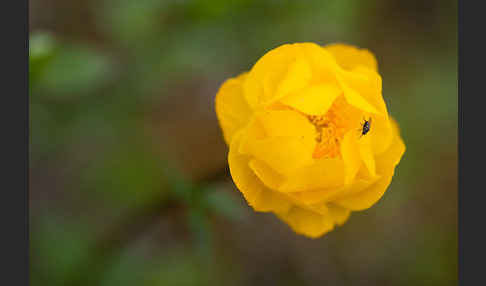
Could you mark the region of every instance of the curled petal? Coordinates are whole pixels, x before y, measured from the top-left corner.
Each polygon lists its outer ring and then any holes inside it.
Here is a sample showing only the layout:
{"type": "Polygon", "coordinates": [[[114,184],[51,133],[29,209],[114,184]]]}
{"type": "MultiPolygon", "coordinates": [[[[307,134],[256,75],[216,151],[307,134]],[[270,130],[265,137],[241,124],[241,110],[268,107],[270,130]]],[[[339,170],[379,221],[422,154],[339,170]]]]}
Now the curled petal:
{"type": "Polygon", "coordinates": [[[327,204],[328,209],[329,211],[329,215],[333,217],[334,222],[338,225],[342,225],[349,217],[351,213],[351,211],[347,209],[334,204],[327,204]]]}
{"type": "Polygon", "coordinates": [[[313,238],[317,238],[330,231],[334,228],[334,224],[333,217],[326,215],[322,215],[316,212],[296,206],[293,206],[288,212],[282,213],[277,213],[277,216],[284,221],[296,232],[307,236],[313,238]]]}
{"type": "Polygon", "coordinates": [[[279,88],[284,91],[286,87],[279,87],[282,80],[286,78],[290,78],[303,66],[295,61],[302,52],[299,44],[285,44],[269,51],[257,61],[248,74],[248,76],[243,85],[244,93],[246,99],[253,108],[256,108],[269,102],[274,98],[279,88]],[[289,68],[292,64],[294,66],[294,70],[292,73],[289,68]]]}
{"type": "Polygon", "coordinates": [[[259,113],[256,116],[262,125],[265,131],[266,137],[305,137],[314,140],[316,135],[314,127],[305,116],[292,110],[273,110],[259,113]]]}
{"type": "Polygon", "coordinates": [[[288,70],[285,76],[279,84],[275,95],[273,101],[279,100],[279,99],[288,94],[302,89],[308,85],[312,77],[312,73],[311,69],[309,65],[303,57],[299,57],[290,65],[288,70]]]}
{"type": "Polygon", "coordinates": [[[336,74],[336,77],[344,93],[343,93],[345,98],[348,103],[363,111],[379,115],[383,115],[383,113],[373,106],[360,91],[355,89],[349,85],[344,76],[340,74],[336,74]]]}
{"type": "Polygon", "coordinates": [[[322,115],[326,113],[329,109],[336,98],[341,94],[342,94],[342,90],[335,84],[324,83],[322,84],[313,85],[298,92],[292,93],[282,99],[281,102],[306,114],[311,115],[322,115]]]}
{"type": "Polygon", "coordinates": [[[394,173],[395,167],[399,162],[405,151],[405,146],[399,134],[398,128],[392,120],[392,125],[394,133],[394,138],[388,150],[376,157],[376,167],[377,173],[381,175],[381,179],[366,189],[361,192],[343,197],[335,201],[336,204],[354,211],[367,209],[377,202],[383,195],[390,184],[394,173]]]}
{"type": "Polygon", "coordinates": [[[249,167],[249,156],[238,153],[238,146],[241,142],[241,138],[242,132],[238,132],[234,137],[231,143],[228,159],[231,176],[237,187],[241,192],[250,206],[256,211],[267,212],[287,212],[291,205],[290,202],[281,195],[276,192],[271,190],[265,186],[249,167]]]}
{"type": "Polygon", "coordinates": [[[344,163],[346,175],[345,176],[345,185],[349,185],[355,177],[358,171],[362,164],[362,162],[359,145],[357,141],[358,141],[357,134],[352,130],[347,132],[344,137],[341,143],[341,152],[344,163]]]}
{"type": "Polygon", "coordinates": [[[288,110],[276,110],[259,113],[254,117],[256,118],[246,129],[244,138],[239,151],[257,158],[279,173],[284,175],[289,174],[300,168],[308,165],[313,162],[312,153],[315,147],[315,130],[311,123],[302,115],[294,111],[288,110]]]}
{"type": "Polygon", "coordinates": [[[336,158],[329,159],[323,159],[315,160],[313,164],[301,168],[286,176],[286,180],[280,187],[278,190],[285,193],[301,192],[305,191],[337,188],[343,185],[344,181],[345,171],[343,161],[336,158]]]}
{"type": "Polygon", "coordinates": [[[386,106],[381,95],[382,89],[382,83],[381,78],[377,71],[377,62],[373,54],[367,50],[344,44],[332,44],[324,47],[325,50],[331,53],[341,68],[337,69],[336,76],[338,81],[345,92],[345,96],[349,103],[365,111],[386,116],[386,106]]]}
{"type": "Polygon", "coordinates": [[[222,129],[224,138],[227,144],[229,145],[234,134],[248,123],[250,117],[252,112],[243,95],[242,84],[247,74],[243,74],[235,78],[230,79],[224,82],[218,92],[215,99],[215,107],[217,116],[222,129]]]}
{"type": "Polygon", "coordinates": [[[352,69],[360,65],[367,67],[376,71],[377,69],[377,61],[373,54],[369,51],[365,49],[360,49],[354,46],[344,44],[340,43],[325,45],[324,48],[332,54],[335,58],[339,65],[345,69],[352,69]]]}
{"type": "Polygon", "coordinates": [[[351,211],[335,205],[330,204],[325,206],[326,212],[322,214],[308,209],[297,206],[293,206],[288,212],[282,213],[277,213],[278,217],[289,224],[290,227],[296,232],[312,238],[317,238],[334,229],[335,225],[342,225],[349,217],[351,211]]]}
{"type": "Polygon", "coordinates": [[[288,193],[294,200],[304,204],[312,205],[316,204],[332,202],[340,198],[347,197],[350,195],[359,193],[367,189],[381,178],[378,174],[376,177],[365,179],[355,179],[351,185],[324,189],[314,190],[305,190],[307,191],[288,193]]]}
{"type": "Polygon", "coordinates": [[[370,177],[375,177],[376,175],[375,157],[372,148],[371,137],[369,136],[364,136],[359,139],[359,148],[360,156],[369,173],[370,177]]]}
{"type": "Polygon", "coordinates": [[[321,79],[321,82],[326,82],[334,80],[334,75],[340,68],[333,54],[321,46],[313,43],[302,43],[301,46],[314,72],[320,76],[314,79],[321,79]]]}
{"type": "Polygon", "coordinates": [[[285,180],[284,176],[278,173],[274,170],[267,164],[257,159],[253,159],[249,162],[249,166],[253,171],[258,178],[269,188],[274,190],[278,190],[284,181],[285,180]]]}
{"type": "Polygon", "coordinates": [[[299,169],[312,163],[312,150],[316,143],[305,138],[297,137],[272,137],[258,140],[247,141],[248,145],[243,149],[249,154],[261,160],[278,172],[282,174],[289,174],[299,169]]]}
{"type": "Polygon", "coordinates": [[[372,122],[370,131],[367,136],[370,138],[372,150],[375,155],[378,155],[386,151],[389,147],[392,141],[393,137],[393,132],[391,124],[389,118],[378,117],[374,117],[372,122]]]}

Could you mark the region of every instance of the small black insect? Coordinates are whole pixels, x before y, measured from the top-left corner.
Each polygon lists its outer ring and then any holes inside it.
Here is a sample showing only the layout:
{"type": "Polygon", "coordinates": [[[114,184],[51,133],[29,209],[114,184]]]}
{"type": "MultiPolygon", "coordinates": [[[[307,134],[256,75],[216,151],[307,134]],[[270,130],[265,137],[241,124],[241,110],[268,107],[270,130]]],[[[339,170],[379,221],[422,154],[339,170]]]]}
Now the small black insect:
{"type": "Polygon", "coordinates": [[[371,122],[372,120],[370,117],[369,120],[364,119],[364,123],[362,124],[361,135],[360,137],[367,134],[370,130],[371,126],[371,122]]]}

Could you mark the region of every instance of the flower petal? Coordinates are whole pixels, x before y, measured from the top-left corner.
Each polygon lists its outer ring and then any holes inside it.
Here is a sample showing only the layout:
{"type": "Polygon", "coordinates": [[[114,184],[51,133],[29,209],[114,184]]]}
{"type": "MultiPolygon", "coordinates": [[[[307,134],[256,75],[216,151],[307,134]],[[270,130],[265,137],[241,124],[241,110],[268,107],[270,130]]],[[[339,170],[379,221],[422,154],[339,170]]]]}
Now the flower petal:
{"type": "Polygon", "coordinates": [[[391,143],[389,148],[382,154],[376,156],[376,164],[377,172],[380,173],[384,172],[387,170],[393,170],[400,161],[404,153],[406,148],[402,138],[401,139],[400,131],[398,125],[394,119],[390,117],[390,124],[392,129],[393,139],[392,143],[391,143]]]}
{"type": "Polygon", "coordinates": [[[375,113],[373,114],[383,115],[383,113],[379,111],[369,102],[356,90],[349,86],[342,74],[336,73],[336,77],[344,93],[343,93],[346,100],[349,104],[354,106],[357,108],[369,113],[375,113]]]}
{"type": "Polygon", "coordinates": [[[301,168],[286,176],[286,181],[282,184],[278,190],[285,193],[309,191],[312,190],[333,189],[342,186],[344,182],[344,165],[342,160],[335,158],[330,159],[323,159],[315,160],[313,164],[301,168]]]}
{"type": "Polygon", "coordinates": [[[329,199],[334,197],[345,190],[345,187],[338,187],[334,188],[322,189],[296,192],[291,192],[287,194],[293,199],[293,200],[303,204],[307,204],[309,205],[329,202],[331,200],[329,199]]]}
{"type": "Polygon", "coordinates": [[[376,110],[378,112],[372,112],[369,110],[364,110],[387,118],[388,111],[382,95],[382,80],[378,72],[364,66],[358,66],[350,71],[344,70],[339,70],[336,76],[340,85],[346,90],[348,91],[348,96],[350,101],[354,96],[353,91],[357,94],[376,110]]]}
{"type": "Polygon", "coordinates": [[[277,100],[290,93],[301,89],[308,85],[312,77],[312,73],[311,69],[309,65],[303,57],[298,57],[290,66],[285,76],[278,86],[275,97],[274,96],[273,101],[277,100]]]}
{"type": "Polygon", "coordinates": [[[319,75],[320,79],[325,81],[320,82],[328,82],[334,80],[334,73],[340,68],[335,58],[331,53],[321,46],[313,43],[302,43],[301,45],[302,49],[312,68],[315,74],[319,75]]]}
{"type": "Polygon", "coordinates": [[[306,117],[295,111],[289,110],[273,110],[261,112],[255,115],[255,120],[248,126],[244,140],[240,148],[240,152],[256,157],[277,172],[284,175],[288,174],[313,162],[312,155],[316,143],[315,140],[316,132],[312,124],[308,121],[306,117]],[[261,136],[263,132],[264,137],[253,137],[255,134],[261,136]]]}
{"type": "Polygon", "coordinates": [[[259,140],[246,141],[250,144],[243,149],[244,150],[255,157],[258,158],[267,164],[273,169],[282,174],[289,174],[296,170],[312,163],[312,153],[315,143],[305,138],[295,137],[272,137],[259,140]]]}
{"type": "Polygon", "coordinates": [[[301,49],[299,44],[285,44],[269,51],[257,61],[248,74],[248,76],[243,85],[244,93],[246,99],[253,108],[256,108],[261,105],[270,101],[274,98],[281,81],[289,72],[289,67],[296,59],[298,55],[302,53],[301,49]]]}
{"type": "Polygon", "coordinates": [[[359,149],[361,158],[363,161],[371,177],[375,177],[376,175],[376,171],[374,154],[372,148],[371,137],[369,136],[363,135],[359,140],[359,149]]]}
{"type": "Polygon", "coordinates": [[[325,189],[313,190],[309,190],[300,192],[296,192],[288,193],[289,197],[290,195],[294,201],[297,201],[303,204],[309,204],[328,203],[338,199],[344,197],[361,192],[367,189],[381,178],[378,174],[377,176],[372,178],[366,179],[355,179],[352,184],[347,186],[343,186],[325,189]]]}
{"type": "Polygon", "coordinates": [[[367,189],[360,193],[347,196],[343,198],[339,199],[333,202],[336,204],[354,211],[363,210],[368,208],[375,204],[383,195],[391,182],[393,172],[386,174],[378,181],[367,189]]]}
{"type": "Polygon", "coordinates": [[[273,110],[262,112],[257,114],[256,117],[261,123],[268,137],[304,137],[313,140],[316,135],[315,128],[305,116],[293,110],[273,110]]]}
{"type": "Polygon", "coordinates": [[[284,221],[297,233],[305,235],[312,238],[316,238],[330,231],[334,228],[334,222],[332,217],[328,215],[322,215],[316,212],[296,206],[293,206],[288,212],[284,213],[277,213],[277,216],[284,221]]]}
{"type": "Polygon", "coordinates": [[[349,217],[350,211],[342,207],[331,204],[323,205],[323,207],[327,211],[324,213],[320,213],[304,208],[297,206],[293,206],[287,213],[277,213],[277,216],[288,224],[296,232],[307,236],[311,238],[317,238],[330,231],[333,230],[335,225],[342,225],[349,217]]]}
{"type": "Polygon", "coordinates": [[[352,69],[360,65],[365,66],[373,70],[377,70],[377,61],[373,54],[368,50],[364,49],[360,49],[354,46],[344,44],[340,43],[325,45],[324,48],[332,54],[335,58],[339,65],[345,69],[352,69]]]}
{"type": "Polygon", "coordinates": [[[243,132],[238,132],[234,137],[231,143],[228,159],[231,176],[237,187],[243,195],[248,203],[255,211],[266,212],[272,211],[275,212],[286,212],[290,208],[291,204],[288,200],[281,195],[267,188],[259,179],[250,168],[248,165],[249,161],[249,156],[238,153],[239,146],[243,132]]]}
{"type": "Polygon", "coordinates": [[[284,181],[284,177],[278,173],[265,163],[257,159],[253,159],[249,161],[249,166],[260,180],[270,189],[277,190],[281,185],[284,181]]]}
{"type": "Polygon", "coordinates": [[[343,207],[353,210],[363,210],[369,208],[379,200],[385,192],[391,182],[394,172],[396,166],[399,162],[405,151],[405,146],[402,139],[400,137],[398,129],[395,123],[391,122],[394,130],[394,138],[389,149],[382,154],[376,157],[376,167],[377,173],[381,175],[382,178],[365,190],[359,193],[346,196],[333,202],[343,207]]]}
{"type": "Polygon", "coordinates": [[[350,71],[342,71],[341,74],[344,78],[344,79],[350,87],[356,90],[369,102],[383,114],[386,115],[387,111],[386,105],[383,99],[382,92],[382,79],[378,72],[374,70],[367,68],[363,66],[359,66],[350,71]]]}
{"type": "Polygon", "coordinates": [[[347,209],[334,204],[327,204],[327,207],[329,211],[329,216],[330,214],[333,218],[333,219],[337,225],[342,225],[349,217],[351,213],[351,211],[347,209]]]}
{"type": "Polygon", "coordinates": [[[342,91],[337,85],[325,83],[326,84],[321,84],[313,85],[300,91],[292,93],[282,99],[281,102],[302,112],[309,115],[322,115],[326,113],[329,109],[334,101],[342,92],[342,91]]]}
{"type": "Polygon", "coordinates": [[[358,171],[362,164],[362,162],[360,154],[359,145],[357,141],[357,134],[352,130],[345,134],[343,139],[341,143],[340,149],[345,168],[345,185],[350,184],[355,177],[358,171]]]}
{"type": "Polygon", "coordinates": [[[374,117],[371,124],[370,132],[368,134],[371,140],[372,149],[375,155],[381,154],[386,151],[386,150],[390,145],[392,141],[393,137],[393,132],[392,127],[390,123],[390,118],[388,115],[386,118],[378,116],[374,117]]]}
{"type": "Polygon", "coordinates": [[[263,93],[264,93],[262,84],[256,77],[252,76],[249,74],[245,79],[243,83],[243,94],[249,106],[253,109],[254,109],[258,108],[259,100],[263,95],[263,93]]]}
{"type": "Polygon", "coordinates": [[[224,82],[218,92],[215,99],[215,108],[218,120],[222,129],[224,138],[227,144],[229,145],[235,132],[245,126],[248,122],[252,111],[243,96],[242,84],[247,74],[242,74],[237,77],[230,79],[224,82]]]}

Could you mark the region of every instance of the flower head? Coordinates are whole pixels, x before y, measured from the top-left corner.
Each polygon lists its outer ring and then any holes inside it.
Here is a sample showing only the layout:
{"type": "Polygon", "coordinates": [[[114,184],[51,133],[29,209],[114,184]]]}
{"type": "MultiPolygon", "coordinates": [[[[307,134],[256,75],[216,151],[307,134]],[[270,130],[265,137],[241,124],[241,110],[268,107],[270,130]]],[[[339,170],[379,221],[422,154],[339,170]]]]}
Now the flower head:
{"type": "Polygon", "coordinates": [[[367,209],[379,200],[391,182],[395,167],[399,162],[405,150],[396,122],[389,116],[382,94],[382,85],[375,58],[369,51],[342,44],[335,44],[322,47],[312,43],[285,44],[270,51],[257,61],[250,71],[224,82],[216,96],[216,112],[226,141],[229,146],[228,160],[232,179],[254,211],[273,212],[296,232],[314,238],[321,236],[347,220],[351,212],[367,209]]]}

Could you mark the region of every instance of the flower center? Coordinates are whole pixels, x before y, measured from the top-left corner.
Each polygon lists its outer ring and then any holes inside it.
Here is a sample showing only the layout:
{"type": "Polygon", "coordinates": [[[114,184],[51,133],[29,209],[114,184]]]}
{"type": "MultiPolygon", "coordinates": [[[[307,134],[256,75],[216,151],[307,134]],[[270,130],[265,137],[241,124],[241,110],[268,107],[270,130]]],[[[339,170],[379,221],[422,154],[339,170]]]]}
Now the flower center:
{"type": "Polygon", "coordinates": [[[347,104],[343,97],[339,97],[334,102],[326,114],[319,116],[307,115],[309,121],[315,126],[317,133],[316,140],[317,144],[313,153],[313,158],[317,159],[322,158],[332,158],[341,156],[340,149],[340,143],[350,126],[350,119],[347,115],[347,104]]]}

